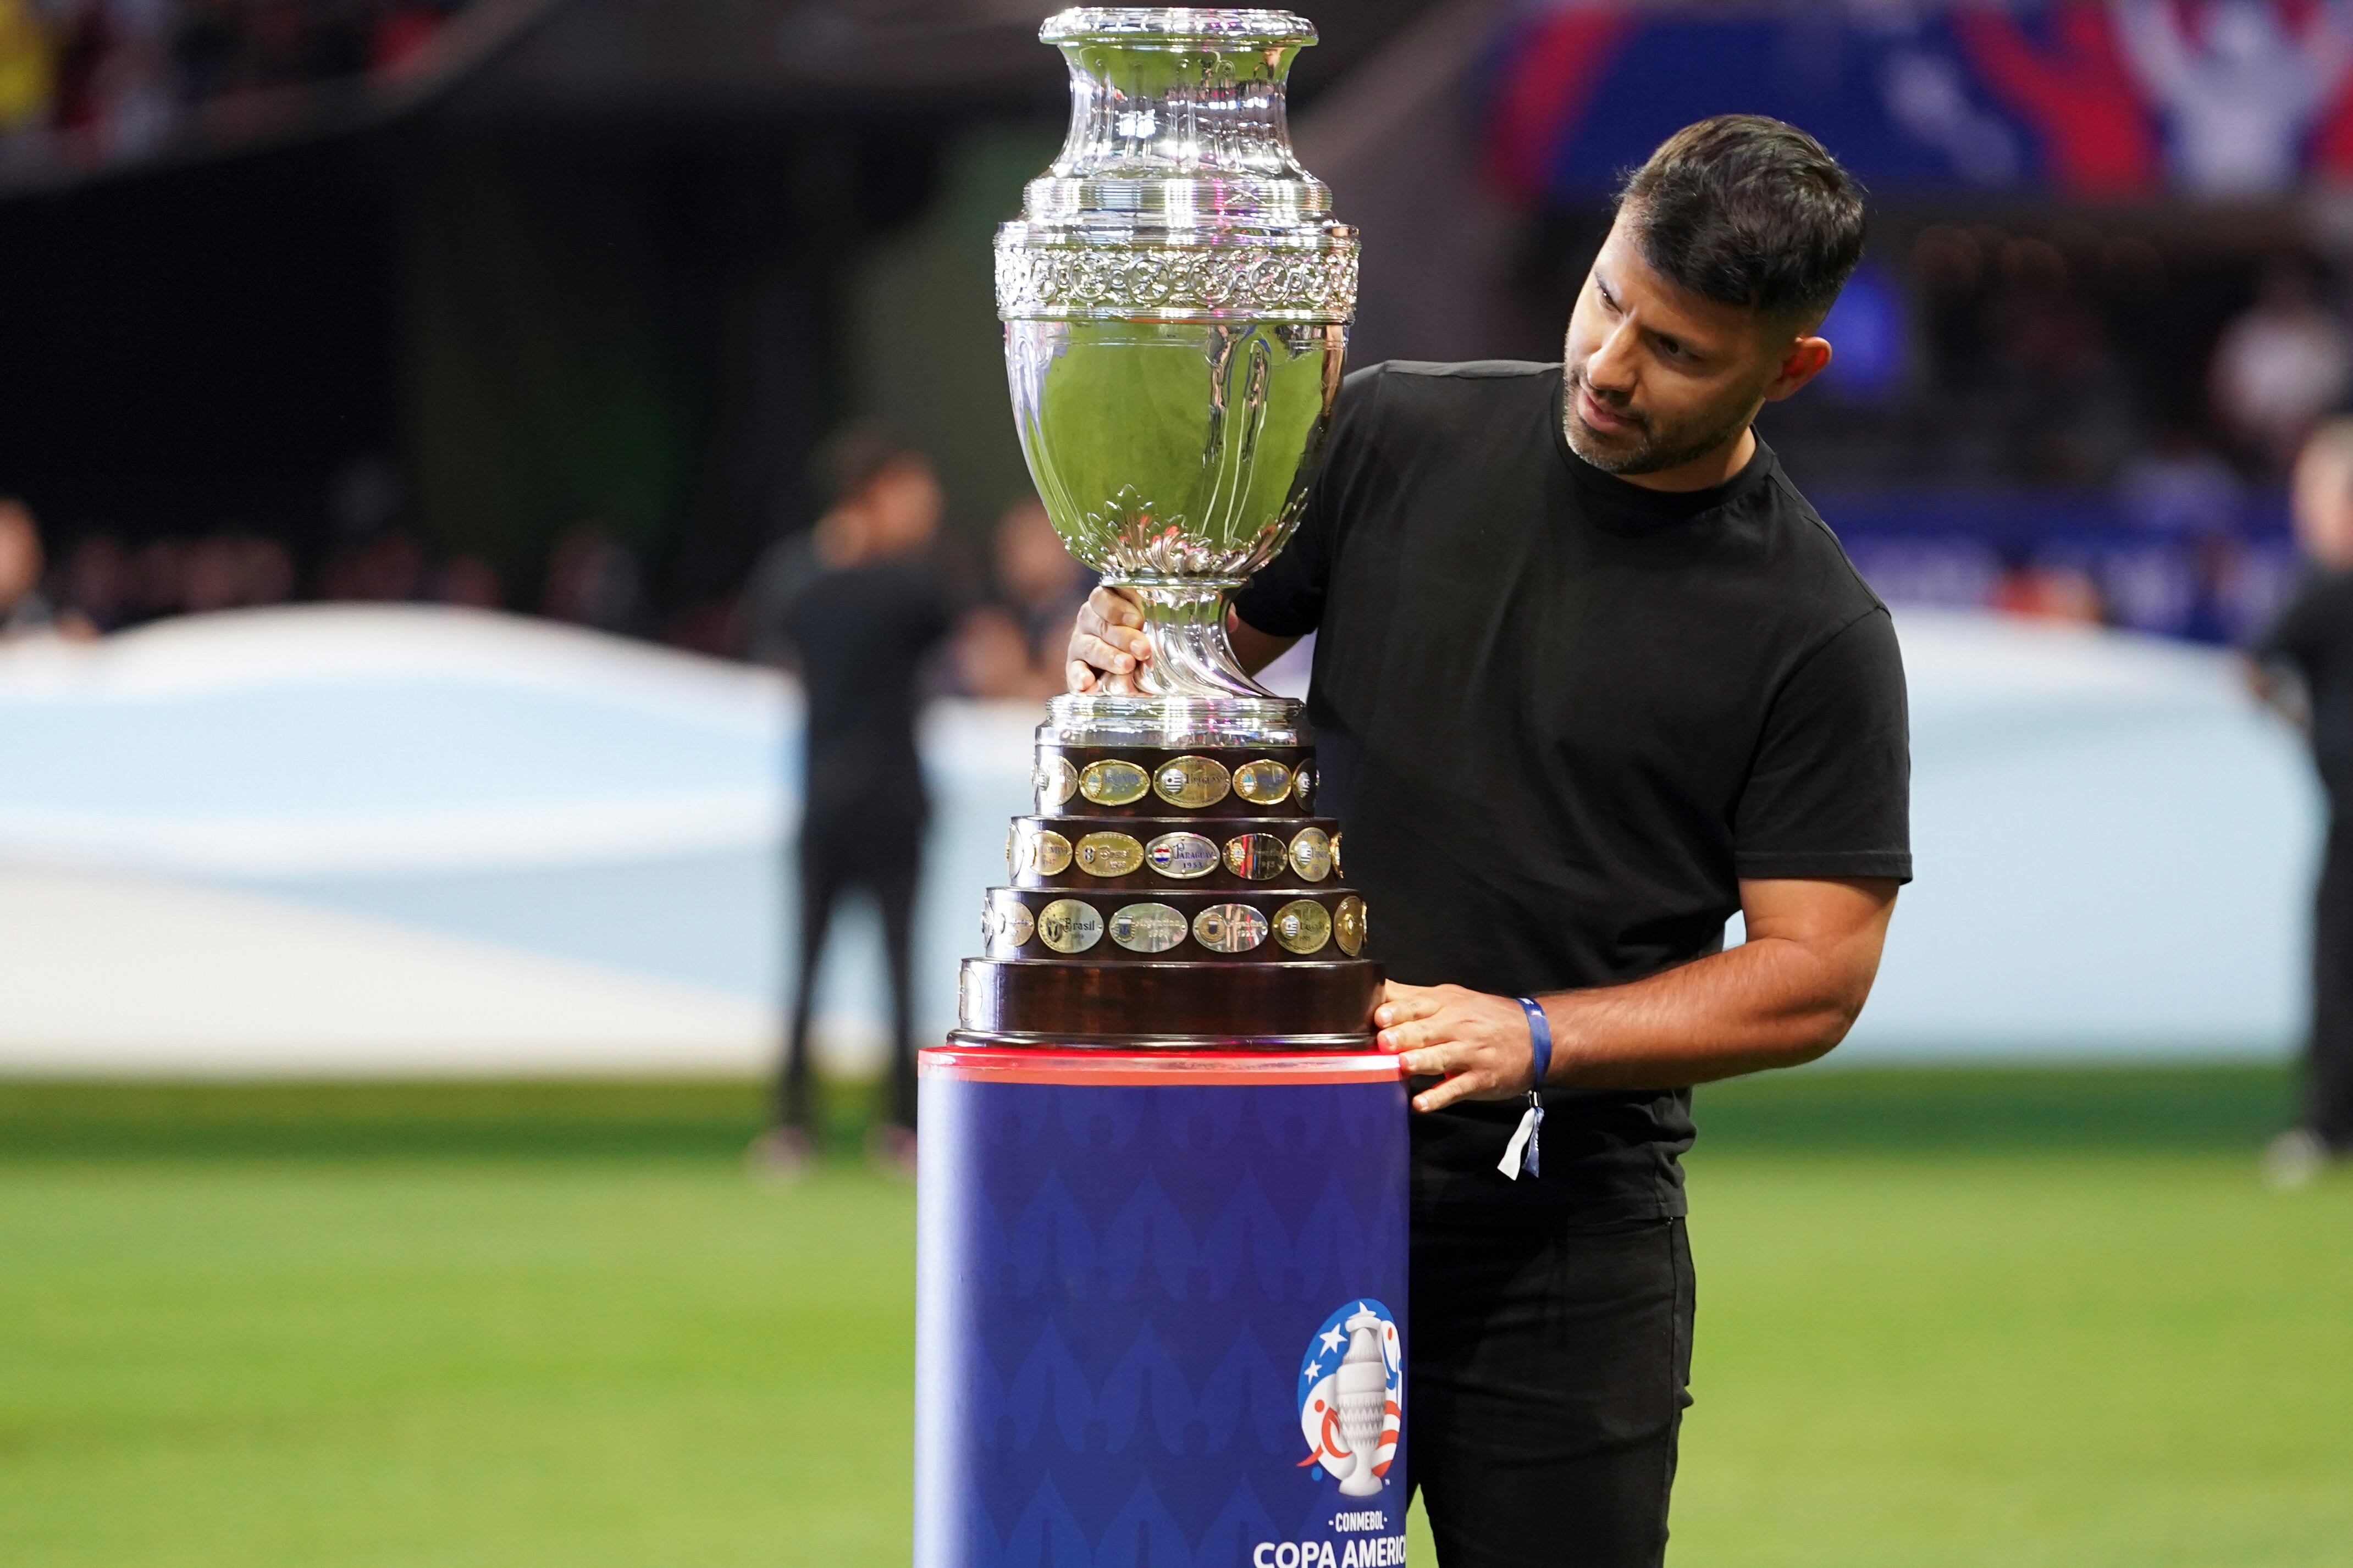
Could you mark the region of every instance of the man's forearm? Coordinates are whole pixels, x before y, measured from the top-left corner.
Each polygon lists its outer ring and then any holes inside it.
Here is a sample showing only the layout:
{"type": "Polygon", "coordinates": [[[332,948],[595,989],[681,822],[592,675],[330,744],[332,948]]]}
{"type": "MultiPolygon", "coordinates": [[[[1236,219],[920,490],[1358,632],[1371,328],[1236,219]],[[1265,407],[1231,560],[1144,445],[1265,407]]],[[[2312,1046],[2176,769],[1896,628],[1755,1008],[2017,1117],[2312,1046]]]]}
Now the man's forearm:
{"type": "MultiPolygon", "coordinates": [[[[1826,1053],[1844,1037],[1870,993],[1896,893],[1894,879],[1742,879],[1740,894],[1749,938],[1743,945],[1627,984],[1559,993],[1542,998],[1555,1047],[1547,1082],[1563,1088],[1668,1089],[1810,1061],[1826,1053]]],[[[1414,1106],[1427,1112],[1464,1099],[1499,1099],[1527,1091],[1534,1068],[1532,1030],[1517,1001],[1454,985],[1416,986],[1389,982],[1374,1017],[1383,1048],[1398,1051],[1409,1076],[1443,1080],[1415,1092],[1414,1106]]]]}
{"type": "Polygon", "coordinates": [[[1798,942],[1763,938],[1627,984],[1555,994],[1539,998],[1551,1023],[1556,1046],[1549,1082],[1557,1087],[1608,1089],[1678,1087],[1812,1061],[1840,1043],[1859,1014],[1863,995],[1826,972],[1822,958],[1798,942]]]}

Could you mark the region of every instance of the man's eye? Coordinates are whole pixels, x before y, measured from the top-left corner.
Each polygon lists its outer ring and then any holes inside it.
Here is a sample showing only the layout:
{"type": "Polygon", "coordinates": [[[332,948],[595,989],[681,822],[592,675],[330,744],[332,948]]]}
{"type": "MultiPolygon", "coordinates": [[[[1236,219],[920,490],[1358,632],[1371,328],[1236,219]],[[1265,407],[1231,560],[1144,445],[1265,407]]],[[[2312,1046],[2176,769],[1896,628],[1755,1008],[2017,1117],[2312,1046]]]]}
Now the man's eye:
{"type": "Polygon", "coordinates": [[[1662,354],[1668,359],[1680,361],[1688,358],[1688,353],[1684,346],[1674,339],[1657,339],[1657,345],[1662,354]]]}

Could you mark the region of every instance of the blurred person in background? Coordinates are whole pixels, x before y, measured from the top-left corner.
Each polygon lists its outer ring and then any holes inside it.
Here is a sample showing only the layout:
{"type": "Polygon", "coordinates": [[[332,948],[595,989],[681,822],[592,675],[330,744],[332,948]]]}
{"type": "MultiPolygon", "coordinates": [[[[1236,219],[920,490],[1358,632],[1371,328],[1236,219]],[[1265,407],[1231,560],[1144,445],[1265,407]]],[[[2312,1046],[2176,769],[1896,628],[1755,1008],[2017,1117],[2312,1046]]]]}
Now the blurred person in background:
{"type": "Polygon", "coordinates": [[[136,625],[180,613],[186,607],[184,572],[187,551],[184,541],[165,536],[144,542],[130,558],[127,625],[136,625]]]}
{"type": "Polygon", "coordinates": [[[636,555],[600,522],[591,518],[572,526],[559,540],[550,558],[542,599],[542,612],[552,618],[618,635],[629,635],[638,629],[643,595],[642,574],[636,555]]]}
{"type": "Polygon", "coordinates": [[[461,552],[446,563],[438,575],[435,597],[443,605],[486,610],[497,610],[504,607],[504,589],[498,572],[486,557],[475,552],[461,552]]]}
{"type": "Polygon", "coordinates": [[[105,532],[85,536],[75,547],[66,564],[64,586],[65,600],[99,632],[111,632],[123,626],[130,616],[131,559],[117,538],[105,532]]]}
{"type": "Polygon", "coordinates": [[[2329,823],[2314,908],[2310,1015],[2301,1124],[2274,1141],[2265,1163],[2273,1181],[2286,1187],[2306,1184],[2329,1163],[2353,1154],[2353,418],[2322,425],[2308,439],[2294,470],[2292,500],[2297,540],[2310,564],[2299,587],[2251,649],[2250,679],[2258,696],[2305,728],[2329,805],[2329,823]]]}
{"type": "Polygon", "coordinates": [[[1033,497],[1025,497],[1007,509],[995,531],[993,574],[997,597],[966,616],[957,634],[957,659],[964,689],[975,696],[1003,700],[1041,700],[1063,689],[1063,656],[1069,627],[1092,584],[1083,567],[1065,548],[1042,505],[1033,497]]]}
{"type": "Polygon", "coordinates": [[[290,597],[296,579],[292,561],[284,544],[273,539],[239,532],[205,536],[187,547],[182,560],[182,607],[186,613],[196,614],[282,604],[290,597]]]}
{"type": "Polygon", "coordinates": [[[90,624],[69,609],[60,615],[42,590],[47,559],[34,516],[24,501],[0,497],[0,638],[11,638],[35,633],[58,633],[76,637],[92,635],[90,624]]]}
{"type": "Polygon", "coordinates": [[[331,554],[318,573],[314,595],[321,600],[400,603],[421,598],[427,584],[427,563],[423,548],[412,535],[396,529],[384,529],[358,542],[343,546],[331,554]]]}
{"type": "Polygon", "coordinates": [[[801,675],[807,703],[803,811],[798,845],[800,943],[785,1052],[777,1079],[772,1127],[752,1146],[752,1161],[770,1173],[790,1176],[807,1169],[818,1152],[809,1033],[814,984],[836,910],[846,894],[862,888],[879,905],[887,952],[892,1026],[891,1120],[870,1139],[870,1154],[881,1164],[913,1173],[916,1115],[911,976],[913,915],[930,806],[915,737],[923,674],[955,620],[949,592],[929,557],[942,521],[944,494],[928,458],[877,426],[858,424],[833,436],[819,457],[830,504],[810,533],[775,545],[756,568],[746,599],[754,652],[766,658],[789,655],[801,675]]]}
{"type": "MultiPolygon", "coordinates": [[[[1411,1079],[1414,1469],[1442,1562],[1653,1568],[1663,1561],[1695,1310],[1681,1158],[1694,1139],[1692,1085],[1817,1059],[1841,1040],[1871,990],[1899,883],[1911,876],[1905,681],[1891,618],[1752,426],[1763,405],[1799,393],[1831,359],[1820,325],[1863,250],[1863,193],[1818,142],[1781,121],[1734,114],[1679,131],[1625,182],[1614,223],[1577,298],[1559,363],[1377,365],[1347,377],[1299,533],[1234,599],[1228,629],[1250,669],[1317,633],[1308,717],[1319,737],[1320,805],[1346,828],[1348,872],[1383,921],[1377,952],[1392,976],[1373,1020],[1411,1079]],[[1733,914],[1746,917],[1746,944],[1723,947],[1733,914]]],[[[1098,589],[1069,646],[1072,689],[1119,689],[1150,651],[1132,600],[1098,589]]]]}
{"type": "Polygon", "coordinates": [[[2216,345],[2209,376],[2215,411],[2234,435],[2279,471],[2290,464],[2315,421],[2341,403],[2353,381],[2353,343],[2338,319],[2323,306],[2313,277],[2300,262],[2280,258],[2264,270],[2256,303],[2225,328],[2216,345]]]}

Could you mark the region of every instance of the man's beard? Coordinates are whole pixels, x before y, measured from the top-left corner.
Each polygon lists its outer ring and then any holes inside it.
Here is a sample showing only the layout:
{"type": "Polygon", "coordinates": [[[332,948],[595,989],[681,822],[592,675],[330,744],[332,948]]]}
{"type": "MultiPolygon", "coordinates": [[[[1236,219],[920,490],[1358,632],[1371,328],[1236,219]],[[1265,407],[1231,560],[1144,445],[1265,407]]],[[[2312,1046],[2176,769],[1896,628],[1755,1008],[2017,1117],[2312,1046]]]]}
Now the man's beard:
{"type": "Polygon", "coordinates": [[[1596,393],[1594,400],[1604,407],[1638,422],[1639,427],[1631,448],[1605,447],[1599,434],[1586,425],[1577,410],[1577,394],[1587,389],[1580,368],[1569,366],[1565,368],[1562,430],[1576,456],[1597,468],[1617,475],[1644,475],[1675,468],[1715,451],[1737,437],[1756,416],[1752,407],[1695,437],[1685,430],[1662,432],[1653,427],[1649,418],[1618,407],[1596,393]]]}

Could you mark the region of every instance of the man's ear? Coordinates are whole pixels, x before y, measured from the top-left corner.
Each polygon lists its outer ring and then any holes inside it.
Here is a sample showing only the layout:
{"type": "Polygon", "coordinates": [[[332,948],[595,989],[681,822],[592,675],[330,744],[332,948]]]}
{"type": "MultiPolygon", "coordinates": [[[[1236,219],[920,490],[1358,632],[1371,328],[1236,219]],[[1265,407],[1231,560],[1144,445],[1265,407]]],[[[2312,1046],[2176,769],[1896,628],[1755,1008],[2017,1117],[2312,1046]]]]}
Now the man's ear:
{"type": "Polygon", "coordinates": [[[1817,335],[1800,334],[1787,349],[1778,370],[1764,393],[1767,402],[1785,399],[1805,386],[1829,364],[1832,356],[1832,347],[1829,341],[1817,335]]]}

